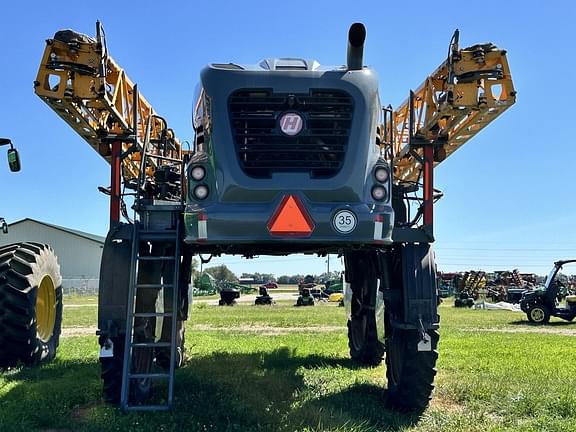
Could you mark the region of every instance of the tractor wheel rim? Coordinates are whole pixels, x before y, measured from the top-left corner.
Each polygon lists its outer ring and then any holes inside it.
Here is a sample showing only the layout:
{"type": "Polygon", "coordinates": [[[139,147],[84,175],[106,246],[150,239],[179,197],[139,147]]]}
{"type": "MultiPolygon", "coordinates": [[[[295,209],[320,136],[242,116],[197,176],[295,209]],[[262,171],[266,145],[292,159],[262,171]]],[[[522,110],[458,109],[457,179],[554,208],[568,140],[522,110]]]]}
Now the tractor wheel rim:
{"type": "Polygon", "coordinates": [[[38,286],[36,302],[35,308],[37,337],[44,342],[47,342],[52,336],[56,318],[56,305],[55,286],[53,280],[49,275],[45,275],[38,286]]]}
{"type": "Polygon", "coordinates": [[[544,315],[543,310],[539,308],[534,308],[531,313],[533,320],[538,322],[543,320],[544,315]]]}

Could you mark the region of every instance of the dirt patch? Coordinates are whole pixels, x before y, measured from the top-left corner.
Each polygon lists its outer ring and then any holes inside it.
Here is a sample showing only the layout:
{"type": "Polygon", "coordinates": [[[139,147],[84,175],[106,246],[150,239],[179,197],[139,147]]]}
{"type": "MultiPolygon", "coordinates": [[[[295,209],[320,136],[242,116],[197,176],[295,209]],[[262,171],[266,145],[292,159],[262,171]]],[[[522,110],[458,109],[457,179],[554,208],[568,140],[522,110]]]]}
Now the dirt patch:
{"type": "Polygon", "coordinates": [[[95,307],[99,305],[96,303],[87,303],[85,304],[63,304],[63,307],[66,308],[73,308],[90,307],[95,307]]]}
{"type": "Polygon", "coordinates": [[[87,404],[79,406],[74,409],[71,414],[71,420],[78,422],[85,422],[90,412],[95,408],[103,404],[99,401],[94,401],[87,404]]]}
{"type": "MultiPolygon", "coordinates": [[[[281,335],[293,333],[330,332],[341,332],[347,329],[343,326],[320,326],[298,327],[282,327],[262,325],[241,325],[230,327],[221,327],[204,324],[197,324],[192,326],[192,331],[236,332],[255,333],[263,335],[281,335]]],[[[62,329],[61,337],[70,337],[77,336],[96,335],[97,327],[66,327],[62,329]]]]}
{"type": "Polygon", "coordinates": [[[62,327],[61,337],[83,336],[88,335],[96,335],[97,328],[95,327],[64,327],[63,329],[62,327]]]}
{"type": "Polygon", "coordinates": [[[439,410],[443,412],[447,412],[457,414],[462,414],[465,410],[464,406],[461,405],[454,401],[444,398],[436,393],[431,402],[429,407],[439,410]]]}
{"type": "Polygon", "coordinates": [[[230,327],[221,327],[203,324],[192,325],[192,330],[203,331],[243,332],[250,333],[255,333],[268,336],[272,335],[282,335],[291,333],[328,332],[342,331],[346,328],[342,326],[319,326],[297,327],[283,327],[260,325],[241,325],[230,327]]]}
{"type": "Polygon", "coordinates": [[[515,333],[527,333],[550,334],[554,334],[566,336],[576,336],[576,329],[561,329],[542,326],[541,327],[531,326],[525,326],[527,327],[515,328],[463,328],[459,330],[470,332],[479,332],[477,331],[486,332],[515,333]]]}

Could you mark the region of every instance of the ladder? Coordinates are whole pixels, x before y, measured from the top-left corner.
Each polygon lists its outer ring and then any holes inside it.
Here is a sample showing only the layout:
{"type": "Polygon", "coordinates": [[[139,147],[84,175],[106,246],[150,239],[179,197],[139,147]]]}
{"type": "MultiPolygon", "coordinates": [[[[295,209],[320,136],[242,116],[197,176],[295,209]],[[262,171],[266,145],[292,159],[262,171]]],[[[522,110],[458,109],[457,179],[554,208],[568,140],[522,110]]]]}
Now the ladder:
{"type": "Polygon", "coordinates": [[[177,342],[178,292],[181,250],[181,217],[183,206],[181,193],[170,201],[163,200],[147,202],[143,199],[148,166],[153,166],[157,168],[164,164],[180,164],[181,171],[182,160],[168,156],[166,148],[150,142],[151,116],[148,123],[143,147],[134,208],[135,212],[132,236],[130,279],[120,404],[124,411],[162,411],[171,410],[173,403],[177,342]],[[145,289],[155,289],[163,293],[165,300],[167,292],[171,293],[171,308],[167,311],[136,310],[139,291],[145,289]],[[145,333],[146,326],[158,318],[171,319],[170,342],[156,340],[145,333]],[[172,266],[171,279],[165,280],[166,273],[153,283],[147,283],[142,277],[142,269],[154,264],[162,266],[172,266]],[[153,359],[156,349],[169,349],[169,371],[155,371],[153,359]],[[167,381],[166,397],[162,399],[154,395],[153,401],[149,396],[152,384],[157,381],[167,381]],[[162,251],[168,250],[172,253],[155,253],[149,242],[163,245],[162,251]],[[146,247],[151,252],[146,254],[146,247]]]}
{"type": "MultiPolygon", "coordinates": [[[[158,411],[171,409],[173,404],[174,382],[177,342],[177,324],[178,294],[177,289],[179,277],[180,251],[179,233],[180,227],[180,222],[178,217],[176,229],[168,231],[148,230],[135,223],[133,231],[132,255],[125,346],[123,366],[121,398],[121,408],[126,411],[158,411]],[[172,303],[169,311],[155,312],[149,311],[139,312],[135,311],[136,297],[140,289],[172,290],[172,303]],[[143,339],[134,323],[146,324],[145,320],[161,318],[171,318],[170,342],[143,339]],[[132,390],[135,380],[138,386],[151,387],[152,380],[168,380],[166,397],[163,403],[148,404],[140,400],[136,401],[132,400],[136,392],[132,390]],[[139,283],[139,276],[142,266],[154,261],[173,264],[172,278],[167,284],[163,278],[158,284],[147,284],[139,283]],[[173,254],[167,255],[146,255],[141,253],[143,244],[150,240],[174,240],[173,254]],[[165,372],[156,372],[152,370],[154,350],[159,348],[170,350],[170,357],[169,370],[165,372]]],[[[152,211],[166,211],[160,209],[152,211]]]]}

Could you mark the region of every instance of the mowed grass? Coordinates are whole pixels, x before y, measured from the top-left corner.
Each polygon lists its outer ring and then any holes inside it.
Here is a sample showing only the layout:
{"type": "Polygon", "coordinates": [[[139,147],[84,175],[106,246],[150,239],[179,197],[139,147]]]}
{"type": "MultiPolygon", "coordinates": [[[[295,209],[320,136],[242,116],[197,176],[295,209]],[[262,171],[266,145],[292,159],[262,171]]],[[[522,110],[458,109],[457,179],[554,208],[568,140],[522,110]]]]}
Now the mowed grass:
{"type": "MultiPolygon", "coordinates": [[[[63,337],[57,360],[37,369],[16,369],[0,374],[0,431],[272,431],[576,431],[576,325],[553,320],[552,325],[544,328],[529,325],[522,313],[455,309],[448,301],[441,307],[442,323],[436,394],[432,406],[421,415],[395,413],[385,409],[383,395],[386,384],[384,367],[358,368],[349,360],[343,308],[325,304],[308,308],[296,308],[284,303],[271,307],[244,306],[220,307],[196,303],[187,326],[188,362],[176,373],[176,409],[170,413],[124,413],[101,402],[97,341],[95,336],[63,337]]],[[[95,326],[96,307],[85,306],[65,308],[64,327],[95,326]]]]}

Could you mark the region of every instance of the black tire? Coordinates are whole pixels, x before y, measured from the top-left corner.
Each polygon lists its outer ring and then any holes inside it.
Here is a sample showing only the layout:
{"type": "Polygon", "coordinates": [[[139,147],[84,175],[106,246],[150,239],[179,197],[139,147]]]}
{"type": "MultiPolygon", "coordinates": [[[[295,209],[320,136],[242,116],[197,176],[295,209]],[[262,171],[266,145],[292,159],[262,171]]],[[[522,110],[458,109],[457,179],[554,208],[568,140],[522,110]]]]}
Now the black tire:
{"type": "MultiPolygon", "coordinates": [[[[124,335],[120,335],[119,337],[111,338],[113,345],[113,357],[100,357],[101,369],[101,376],[103,387],[103,396],[105,401],[112,404],[119,404],[120,400],[122,380],[124,349],[125,342],[124,335]]],[[[100,340],[100,347],[104,344],[104,340],[100,340]]]]}
{"type": "Polygon", "coordinates": [[[375,317],[371,315],[367,315],[363,321],[353,320],[348,320],[347,326],[348,330],[348,336],[350,353],[352,360],[363,365],[372,366],[377,366],[381,363],[384,356],[385,349],[383,344],[378,340],[377,333],[376,322],[375,317]]]}
{"type": "Polygon", "coordinates": [[[21,363],[32,366],[54,359],[59,343],[62,318],[62,292],[60,268],[53,250],[47,245],[28,242],[8,245],[0,247],[0,367],[11,367],[21,363]]]}
{"type": "Polygon", "coordinates": [[[527,317],[530,322],[537,324],[547,324],[550,319],[550,310],[545,305],[539,304],[534,305],[530,306],[527,312],[527,317]]]}
{"type": "Polygon", "coordinates": [[[381,364],[384,356],[385,346],[378,338],[376,314],[377,279],[376,270],[377,261],[372,259],[372,255],[364,253],[357,253],[348,255],[346,265],[355,267],[351,273],[354,277],[351,281],[352,296],[351,305],[351,315],[347,321],[349,351],[352,360],[362,365],[375,366],[381,364]]]}
{"type": "MultiPolygon", "coordinates": [[[[125,314],[129,287],[129,277],[125,274],[130,262],[131,247],[129,243],[121,244],[113,242],[109,244],[107,240],[103,254],[100,274],[99,323],[100,329],[107,320],[112,320],[119,331],[117,336],[111,338],[113,345],[113,357],[100,357],[104,401],[114,404],[118,404],[121,398],[122,376],[124,365],[126,316],[122,314],[111,315],[110,310],[120,309],[125,314]],[[104,309],[109,306],[109,302],[115,304],[115,308],[104,309]],[[108,312],[109,316],[100,316],[104,311],[108,312]],[[109,299],[107,303],[102,303],[103,299],[109,299]]],[[[131,373],[147,373],[151,371],[154,359],[154,348],[138,347],[133,349],[131,363],[131,373]]],[[[154,342],[155,318],[136,317],[134,321],[134,343],[154,342]]],[[[135,302],[135,312],[142,313],[155,312],[155,305],[158,291],[154,289],[144,288],[138,290],[135,302]]],[[[133,379],[130,384],[130,392],[129,399],[131,404],[137,404],[148,398],[151,393],[151,379],[133,379]]],[[[159,283],[160,278],[159,267],[154,265],[152,261],[148,261],[139,271],[138,284],[148,284],[159,283]]],[[[104,338],[100,336],[99,341],[101,347],[107,342],[104,338]]]]}
{"type": "MultiPolygon", "coordinates": [[[[177,322],[176,348],[175,357],[175,369],[179,368],[183,365],[185,357],[185,322],[179,319],[177,322]]],[[[169,370],[170,366],[170,350],[163,348],[157,350],[155,357],[156,363],[159,367],[165,370],[169,370]]],[[[168,333],[164,341],[164,334],[161,341],[166,342],[170,341],[168,333]]]]}
{"type": "MultiPolygon", "coordinates": [[[[103,397],[106,402],[115,405],[120,403],[121,395],[123,366],[125,347],[125,337],[122,333],[119,337],[110,338],[113,344],[113,357],[100,357],[101,369],[101,377],[103,385],[103,397]]],[[[150,372],[153,359],[153,349],[149,348],[134,348],[132,373],[143,373],[150,372]]],[[[139,403],[149,398],[151,393],[151,379],[140,379],[133,380],[130,386],[130,403],[139,403]]],[[[104,345],[104,340],[100,339],[100,346],[104,345]]]]}
{"type": "Polygon", "coordinates": [[[386,340],[386,359],[388,387],[387,392],[387,402],[390,407],[399,410],[407,411],[422,410],[426,408],[431,400],[434,388],[434,380],[436,373],[435,367],[438,356],[437,348],[440,334],[435,330],[429,330],[428,334],[431,339],[432,351],[418,351],[417,346],[420,336],[419,332],[415,330],[404,330],[389,328],[386,340]]]}

